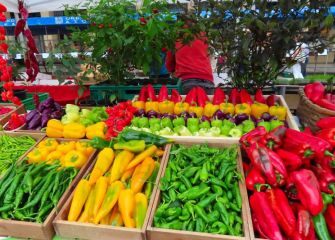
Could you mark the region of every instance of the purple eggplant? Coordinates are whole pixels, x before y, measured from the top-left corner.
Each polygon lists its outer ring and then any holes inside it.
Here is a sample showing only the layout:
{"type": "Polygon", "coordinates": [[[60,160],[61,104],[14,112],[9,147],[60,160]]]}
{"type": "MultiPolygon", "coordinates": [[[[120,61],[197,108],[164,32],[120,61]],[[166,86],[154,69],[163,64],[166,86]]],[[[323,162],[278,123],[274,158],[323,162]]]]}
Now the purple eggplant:
{"type": "Polygon", "coordinates": [[[36,114],[40,114],[39,113],[37,109],[35,109],[31,111],[26,115],[26,122],[30,122],[36,114]]]}
{"type": "Polygon", "coordinates": [[[277,120],[278,120],[277,116],[271,116],[270,120],[268,121],[277,120]]]}
{"type": "Polygon", "coordinates": [[[41,127],[43,128],[47,126],[47,122],[48,122],[50,118],[48,114],[42,114],[41,121],[41,127]]]}
{"type": "Polygon", "coordinates": [[[167,113],[163,113],[165,114],[161,114],[161,118],[169,118],[169,114],[167,113]]]}
{"type": "Polygon", "coordinates": [[[151,110],[147,113],[147,117],[150,118],[156,118],[158,115],[156,111],[152,110],[151,110]]]}
{"type": "Polygon", "coordinates": [[[187,112],[185,111],[179,114],[181,115],[178,116],[185,118],[189,118],[190,116],[191,115],[187,112]]]}
{"type": "Polygon", "coordinates": [[[225,119],[229,120],[233,118],[233,116],[229,113],[224,113],[225,115],[224,119],[225,119]]]}
{"type": "Polygon", "coordinates": [[[169,118],[172,120],[176,118],[177,118],[176,114],[169,114],[169,118]]]}
{"type": "Polygon", "coordinates": [[[46,115],[51,115],[53,112],[51,108],[46,108],[41,112],[42,116],[43,114],[46,115]]]}
{"type": "Polygon", "coordinates": [[[53,108],[55,104],[55,102],[53,98],[50,97],[48,98],[44,101],[41,103],[47,108],[53,108]]]}
{"type": "Polygon", "coordinates": [[[50,119],[61,119],[63,115],[63,110],[61,109],[61,110],[54,111],[52,114],[51,112],[50,119]]]}
{"type": "Polygon", "coordinates": [[[213,118],[214,119],[224,120],[225,118],[225,113],[224,113],[220,110],[218,110],[214,113],[213,118]]]}
{"type": "Polygon", "coordinates": [[[197,118],[197,117],[196,113],[192,112],[190,112],[189,115],[190,118],[197,118]]]}
{"type": "Polygon", "coordinates": [[[39,113],[35,115],[28,124],[28,127],[26,127],[30,130],[35,129],[40,126],[41,126],[41,114],[39,113]]]}
{"type": "Polygon", "coordinates": [[[204,121],[210,122],[210,118],[209,118],[206,116],[202,116],[200,120],[202,122],[206,122],[204,121]]]}
{"type": "Polygon", "coordinates": [[[62,107],[59,103],[55,102],[54,103],[54,108],[58,111],[62,110],[62,107]]]}
{"type": "Polygon", "coordinates": [[[247,114],[243,113],[244,114],[239,114],[236,116],[235,117],[235,124],[238,125],[242,123],[244,121],[249,119],[249,116],[247,114]]]}
{"type": "Polygon", "coordinates": [[[136,111],[134,115],[138,117],[143,117],[147,114],[145,114],[145,110],[143,109],[138,109],[140,110],[136,111]]]}
{"type": "Polygon", "coordinates": [[[270,121],[271,119],[271,115],[267,112],[266,112],[261,115],[261,119],[265,121],[270,121]]]}

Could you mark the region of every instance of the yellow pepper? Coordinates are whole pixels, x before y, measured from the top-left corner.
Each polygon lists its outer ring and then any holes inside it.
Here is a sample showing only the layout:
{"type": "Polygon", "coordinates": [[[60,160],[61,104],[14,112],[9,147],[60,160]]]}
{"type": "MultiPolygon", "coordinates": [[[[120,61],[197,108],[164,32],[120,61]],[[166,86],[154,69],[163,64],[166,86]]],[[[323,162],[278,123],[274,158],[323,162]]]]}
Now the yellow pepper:
{"type": "Polygon", "coordinates": [[[154,154],[154,156],[161,157],[163,156],[165,151],[162,149],[157,149],[154,154]]]}
{"type": "Polygon", "coordinates": [[[142,162],[146,157],[149,157],[153,155],[157,149],[158,148],[154,145],[153,145],[149,147],[144,151],[136,156],[128,165],[126,169],[127,170],[128,170],[136,166],[142,162]]]}
{"type": "Polygon", "coordinates": [[[146,215],[147,210],[148,206],[148,200],[144,193],[137,193],[135,196],[135,220],[136,228],[142,228],[146,215]]]}
{"type": "Polygon", "coordinates": [[[89,179],[89,183],[92,185],[96,183],[97,180],[107,172],[110,168],[114,160],[114,152],[112,148],[105,148],[98,154],[97,159],[97,160],[91,174],[89,179]]]}
{"type": "Polygon", "coordinates": [[[154,170],[155,166],[155,161],[150,157],[146,157],[144,161],[136,168],[134,173],[132,176],[131,181],[131,185],[130,187],[131,189],[135,194],[142,191],[143,186],[147,180],[152,174],[154,170]]]}
{"type": "Polygon", "coordinates": [[[64,160],[64,166],[67,167],[74,167],[79,169],[85,164],[87,160],[87,156],[85,155],[81,152],[74,150],[72,150],[66,154],[64,160]]]}
{"type": "Polygon", "coordinates": [[[138,110],[146,108],[145,107],[145,102],[143,101],[136,101],[132,103],[132,106],[137,108],[138,110]]]}
{"type": "Polygon", "coordinates": [[[109,221],[111,214],[111,213],[110,211],[107,215],[100,220],[99,224],[104,225],[109,225],[109,221]]]}
{"type": "MultiPolygon", "coordinates": [[[[94,223],[97,224],[105,217],[110,213],[117,202],[121,191],[124,190],[124,184],[120,181],[115,181],[117,182],[113,182],[108,188],[107,191],[103,200],[103,202],[97,214],[94,219],[94,223]]],[[[109,219],[111,217],[108,217],[108,221],[109,219]]]]}
{"type": "Polygon", "coordinates": [[[157,101],[149,102],[151,101],[145,103],[145,111],[148,112],[152,110],[156,112],[160,111],[159,110],[159,103],[157,101]]]}
{"type": "Polygon", "coordinates": [[[110,182],[111,183],[120,179],[125,171],[130,161],[134,158],[134,154],[132,152],[125,150],[121,152],[115,157],[115,159],[113,165],[111,169],[110,182]]]}
{"type": "Polygon", "coordinates": [[[214,105],[211,103],[207,103],[205,106],[204,111],[204,115],[208,117],[212,117],[217,110],[219,110],[219,105],[214,105]]]}
{"type": "Polygon", "coordinates": [[[48,137],[57,138],[62,138],[63,136],[63,129],[64,127],[60,120],[52,119],[48,121],[46,129],[46,134],[48,137]]]}
{"type": "Polygon", "coordinates": [[[182,113],[183,112],[187,112],[189,109],[189,104],[185,102],[179,102],[175,104],[174,109],[174,114],[178,115],[182,113]]]}
{"type": "Polygon", "coordinates": [[[56,150],[62,152],[64,154],[65,154],[71,151],[71,150],[75,150],[75,144],[77,144],[73,141],[65,141],[63,142],[62,142],[58,145],[56,150]]]}
{"type": "Polygon", "coordinates": [[[102,204],[104,200],[108,186],[108,178],[104,176],[102,176],[97,180],[96,185],[95,199],[94,202],[93,213],[94,219],[95,219],[102,204]]]}
{"type": "Polygon", "coordinates": [[[269,110],[270,115],[277,116],[275,117],[279,118],[277,119],[282,121],[286,119],[287,111],[286,107],[282,106],[271,106],[269,109],[269,110]]]}
{"type": "Polygon", "coordinates": [[[44,140],[39,143],[37,147],[40,148],[44,148],[50,152],[55,151],[59,143],[58,143],[56,139],[50,138],[48,138],[44,140]]]}
{"type": "Polygon", "coordinates": [[[95,197],[95,193],[96,189],[94,185],[91,190],[86,202],[85,201],[85,206],[84,210],[81,215],[79,219],[78,218],[78,222],[93,222],[93,210],[95,197]]]}
{"type": "Polygon", "coordinates": [[[94,152],[94,148],[92,147],[91,146],[88,142],[82,141],[77,141],[75,144],[75,148],[76,150],[81,152],[85,154],[87,157],[92,156],[90,155],[94,152]]]}
{"type": "Polygon", "coordinates": [[[235,112],[235,106],[231,103],[225,102],[227,103],[221,103],[220,106],[220,110],[225,113],[228,113],[233,115],[235,112]]]}
{"type": "Polygon", "coordinates": [[[119,210],[121,214],[125,227],[134,228],[135,228],[134,212],[135,208],[135,200],[133,191],[130,189],[124,189],[126,190],[122,190],[119,197],[118,204],[119,210]]]}
{"type": "Polygon", "coordinates": [[[57,151],[53,151],[49,153],[46,159],[47,163],[50,163],[51,164],[57,161],[61,162],[61,158],[63,157],[63,153],[59,151],[55,150],[57,151]]]}
{"type": "Polygon", "coordinates": [[[86,130],[85,126],[79,123],[72,123],[65,125],[63,130],[63,134],[64,138],[72,138],[77,139],[84,138],[86,133],[86,130]]]}
{"type": "Polygon", "coordinates": [[[44,161],[46,161],[49,153],[46,148],[38,149],[40,148],[34,148],[30,153],[29,152],[27,156],[28,160],[28,163],[38,163],[44,161]]]}
{"type": "Polygon", "coordinates": [[[159,105],[159,112],[163,114],[166,113],[168,113],[173,114],[174,112],[174,102],[166,100],[167,101],[160,102],[159,105]]]}
{"type": "Polygon", "coordinates": [[[203,109],[204,111],[203,107],[197,106],[190,106],[189,108],[189,112],[192,112],[196,114],[198,118],[199,117],[202,117],[203,113],[203,109]]]}
{"type": "Polygon", "coordinates": [[[109,224],[113,226],[123,226],[123,220],[121,215],[119,211],[118,205],[115,205],[112,211],[112,213],[110,217],[109,224]]]}
{"type": "Polygon", "coordinates": [[[251,111],[251,109],[250,105],[246,103],[241,103],[243,104],[236,104],[235,109],[235,114],[241,114],[246,113],[244,114],[250,115],[251,111]]]}
{"type": "Polygon", "coordinates": [[[268,105],[256,102],[251,105],[251,113],[254,117],[259,118],[260,118],[263,113],[268,112],[269,108],[268,105]]]}
{"type": "Polygon", "coordinates": [[[123,142],[118,142],[114,144],[113,148],[116,150],[127,150],[134,153],[138,153],[143,152],[146,146],[144,140],[129,140],[131,141],[123,142]]]}
{"type": "Polygon", "coordinates": [[[74,192],[74,193],[70,209],[68,217],[68,221],[75,221],[77,220],[86,201],[86,200],[88,197],[91,190],[91,187],[86,179],[82,179],[78,184],[74,192]]]}
{"type": "Polygon", "coordinates": [[[86,138],[91,139],[93,139],[95,137],[99,137],[103,139],[105,138],[105,132],[106,124],[103,122],[99,122],[86,128],[86,138]]]}
{"type": "Polygon", "coordinates": [[[122,176],[121,179],[122,182],[126,182],[127,180],[131,178],[132,174],[133,174],[136,167],[134,167],[130,169],[125,171],[122,176]]]}

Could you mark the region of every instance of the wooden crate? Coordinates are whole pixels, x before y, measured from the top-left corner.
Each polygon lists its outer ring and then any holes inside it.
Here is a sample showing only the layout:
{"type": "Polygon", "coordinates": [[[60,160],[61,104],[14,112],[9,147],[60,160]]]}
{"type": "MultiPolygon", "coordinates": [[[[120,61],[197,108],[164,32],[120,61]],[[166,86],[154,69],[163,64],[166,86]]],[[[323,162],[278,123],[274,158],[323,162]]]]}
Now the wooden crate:
{"type": "MultiPolygon", "coordinates": [[[[239,148],[238,152],[238,156],[237,169],[242,174],[242,179],[239,183],[242,200],[242,212],[243,228],[244,236],[242,237],[216,234],[193,232],[187,231],[173,230],[158,228],[153,227],[153,221],[154,215],[158,206],[160,202],[160,195],[161,191],[158,189],[153,206],[149,220],[147,230],[147,240],[191,240],[202,240],[206,239],[211,240],[235,240],[250,239],[250,231],[252,230],[250,209],[248,199],[243,169],[241,152],[239,148]]],[[[224,142],[218,139],[217,138],[215,144],[214,142],[208,143],[209,146],[214,147],[226,147],[232,145],[231,142],[224,142]]],[[[160,178],[164,176],[165,170],[168,164],[168,156],[161,173],[160,178]]],[[[192,145],[191,141],[176,141],[181,144],[188,146],[192,145]]]]}
{"type": "MultiPolygon", "coordinates": [[[[211,142],[216,143],[217,141],[218,140],[222,142],[233,144],[235,143],[239,143],[239,138],[229,137],[216,137],[196,136],[164,136],[177,142],[182,142],[187,141],[185,142],[201,143],[206,142],[213,143],[211,142]]],[[[287,121],[289,128],[291,128],[299,131],[299,128],[293,117],[293,116],[283,96],[281,95],[276,95],[279,99],[279,105],[282,106],[286,107],[287,111],[286,121],[287,121]]],[[[138,99],[138,95],[133,98],[133,101],[136,101],[138,99]]],[[[208,98],[209,96],[210,102],[214,96],[210,95],[209,94],[208,98]]],[[[185,97],[185,95],[182,95],[183,100],[185,97]]]]}
{"type": "Polygon", "coordinates": [[[24,107],[24,105],[17,106],[13,104],[0,104],[1,106],[8,107],[13,109],[12,111],[6,114],[0,116],[0,125],[2,125],[2,126],[6,124],[10,118],[11,114],[15,112],[19,114],[23,114],[27,112],[26,111],[24,107]]]}
{"type": "MultiPolygon", "coordinates": [[[[53,221],[57,214],[59,209],[63,206],[65,202],[73,191],[80,180],[83,176],[87,170],[92,164],[95,157],[97,151],[94,151],[91,155],[88,160],[85,164],[80,170],[77,175],[67,189],[63,194],[58,203],[56,208],[53,209],[43,223],[28,222],[24,221],[10,220],[6,220],[0,219],[0,235],[7,236],[26,238],[33,239],[52,239],[55,234],[53,226],[53,221]]],[[[69,139],[56,139],[59,141],[72,141],[69,139]]],[[[30,151],[28,151],[21,159],[22,162],[25,158],[30,151]]],[[[17,135],[24,135],[24,133],[10,133],[17,135]]],[[[39,134],[28,133],[26,135],[37,135],[39,134]]]]}
{"type": "MultiPolygon", "coordinates": [[[[88,239],[86,240],[94,239],[105,240],[109,239],[118,240],[144,240],[146,235],[146,230],[148,223],[149,218],[154,201],[156,193],[158,190],[159,177],[167,159],[170,145],[165,148],[165,152],[161,159],[161,164],[152,194],[148,205],[148,209],[144,223],[142,228],[140,229],[121,227],[116,227],[108,225],[100,225],[89,223],[85,223],[71,222],[67,221],[67,218],[73,196],[73,192],[66,202],[55,219],[54,224],[55,229],[58,236],[66,238],[71,238],[88,239]]],[[[89,174],[95,165],[93,163],[86,173],[85,176],[89,174]]]]}

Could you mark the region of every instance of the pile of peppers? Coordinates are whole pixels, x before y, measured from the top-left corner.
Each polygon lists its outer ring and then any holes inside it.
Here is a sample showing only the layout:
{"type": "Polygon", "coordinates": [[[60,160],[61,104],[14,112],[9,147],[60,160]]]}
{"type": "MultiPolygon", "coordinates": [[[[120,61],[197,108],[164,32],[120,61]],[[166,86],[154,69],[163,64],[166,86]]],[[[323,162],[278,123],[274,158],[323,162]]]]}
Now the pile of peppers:
{"type": "Polygon", "coordinates": [[[161,195],[161,202],[154,214],[154,227],[188,231],[204,232],[216,234],[222,234],[236,236],[243,236],[243,223],[241,217],[242,202],[240,193],[239,182],[239,176],[236,170],[237,154],[237,149],[235,145],[229,148],[212,148],[205,145],[194,145],[188,148],[183,145],[173,145],[171,150],[168,164],[160,183],[161,195]]]}
{"type": "Polygon", "coordinates": [[[268,133],[263,127],[258,127],[241,138],[240,142],[248,158],[244,163],[244,170],[246,174],[246,185],[250,195],[249,197],[254,229],[260,237],[270,239],[293,239],[306,240],[315,239],[330,240],[335,238],[334,224],[335,216],[335,203],[334,199],[335,189],[335,157],[332,153],[334,147],[333,143],[334,135],[332,131],[328,129],[328,135],[323,130],[314,137],[310,131],[302,132],[280,126],[268,133]]]}

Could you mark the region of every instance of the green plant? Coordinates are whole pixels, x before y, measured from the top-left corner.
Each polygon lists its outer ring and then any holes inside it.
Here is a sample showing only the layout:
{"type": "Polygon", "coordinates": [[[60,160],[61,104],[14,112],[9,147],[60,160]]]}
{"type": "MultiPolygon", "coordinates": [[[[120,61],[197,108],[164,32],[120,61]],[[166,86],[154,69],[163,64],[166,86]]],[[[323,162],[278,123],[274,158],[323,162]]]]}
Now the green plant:
{"type": "MultiPolygon", "coordinates": [[[[201,1],[195,0],[195,7],[196,13],[193,17],[197,18],[199,23],[207,32],[210,44],[212,45],[217,54],[227,56],[226,66],[232,78],[230,85],[240,88],[246,88],[252,90],[271,84],[274,79],[287,67],[293,65],[298,59],[291,53],[303,42],[309,44],[310,50],[319,52],[332,42],[332,38],[327,38],[327,32],[333,24],[333,16],[328,12],[329,6],[332,1],[326,0],[321,1],[317,0],[296,0],[292,1],[280,0],[275,2],[268,0],[236,0],[232,1],[208,0],[205,4],[201,1]],[[201,11],[205,11],[210,14],[204,17],[199,17],[201,11]]],[[[223,70],[223,66],[220,66],[219,72],[223,70]]]]}

